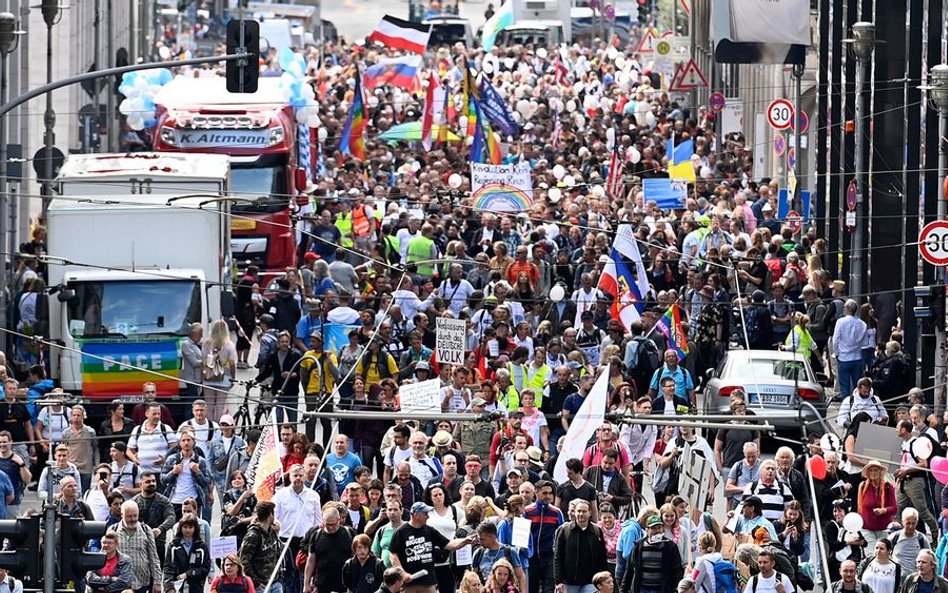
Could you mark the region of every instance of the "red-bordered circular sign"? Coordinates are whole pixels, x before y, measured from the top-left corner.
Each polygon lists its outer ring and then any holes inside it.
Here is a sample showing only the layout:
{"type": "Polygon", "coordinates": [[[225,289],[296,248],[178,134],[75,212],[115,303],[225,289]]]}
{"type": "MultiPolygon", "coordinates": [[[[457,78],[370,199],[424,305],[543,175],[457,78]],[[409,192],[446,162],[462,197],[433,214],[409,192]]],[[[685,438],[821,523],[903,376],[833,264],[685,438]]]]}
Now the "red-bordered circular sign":
{"type": "Polygon", "coordinates": [[[933,265],[940,266],[948,265],[948,221],[943,221],[939,220],[927,224],[923,229],[919,237],[919,250],[922,258],[933,265]]]}

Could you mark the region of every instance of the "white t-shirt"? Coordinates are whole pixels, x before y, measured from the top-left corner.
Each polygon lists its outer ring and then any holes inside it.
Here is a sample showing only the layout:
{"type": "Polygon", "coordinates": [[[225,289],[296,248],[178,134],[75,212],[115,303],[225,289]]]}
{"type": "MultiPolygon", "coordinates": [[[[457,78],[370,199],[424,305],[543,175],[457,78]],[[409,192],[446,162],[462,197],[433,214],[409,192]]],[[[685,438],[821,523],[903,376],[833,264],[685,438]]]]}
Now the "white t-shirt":
{"type": "Polygon", "coordinates": [[[744,593],[777,593],[776,586],[776,579],[779,574],[784,589],[784,593],[794,593],[794,588],[790,580],[787,576],[774,571],[770,578],[764,578],[762,573],[750,578],[745,586],[744,593]],[[754,584],[755,578],[757,582],[756,590],[754,584]]]}
{"type": "Polygon", "coordinates": [[[895,593],[898,586],[896,579],[897,564],[891,560],[886,564],[881,564],[876,560],[872,560],[866,567],[861,577],[861,581],[869,586],[870,590],[876,593],[895,593]]]}
{"type": "Polygon", "coordinates": [[[140,472],[161,472],[163,460],[158,462],[159,458],[167,457],[172,445],[177,442],[176,433],[169,427],[160,423],[153,431],[146,431],[143,425],[134,428],[128,442],[128,449],[134,449],[139,462],[140,472]]]}
{"type": "Polygon", "coordinates": [[[43,424],[42,437],[49,442],[60,442],[62,439],[62,433],[69,424],[70,420],[71,410],[67,407],[63,407],[61,411],[55,411],[50,407],[41,407],[36,419],[43,424]]]}

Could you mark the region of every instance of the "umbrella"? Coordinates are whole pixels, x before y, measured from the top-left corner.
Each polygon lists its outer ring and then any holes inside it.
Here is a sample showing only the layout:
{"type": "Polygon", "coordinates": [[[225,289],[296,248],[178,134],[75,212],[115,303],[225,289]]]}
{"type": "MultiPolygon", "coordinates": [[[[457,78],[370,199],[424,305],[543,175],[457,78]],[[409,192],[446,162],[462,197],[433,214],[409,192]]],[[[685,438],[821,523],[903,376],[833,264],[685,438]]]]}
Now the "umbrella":
{"type": "MultiPolygon", "coordinates": [[[[420,121],[415,121],[396,125],[378,136],[378,140],[392,143],[402,141],[420,141],[422,138],[422,125],[420,121]]],[[[438,124],[433,124],[432,129],[432,133],[433,139],[437,140],[443,126],[438,124]]],[[[445,136],[448,141],[460,141],[461,138],[448,129],[445,136]]]]}

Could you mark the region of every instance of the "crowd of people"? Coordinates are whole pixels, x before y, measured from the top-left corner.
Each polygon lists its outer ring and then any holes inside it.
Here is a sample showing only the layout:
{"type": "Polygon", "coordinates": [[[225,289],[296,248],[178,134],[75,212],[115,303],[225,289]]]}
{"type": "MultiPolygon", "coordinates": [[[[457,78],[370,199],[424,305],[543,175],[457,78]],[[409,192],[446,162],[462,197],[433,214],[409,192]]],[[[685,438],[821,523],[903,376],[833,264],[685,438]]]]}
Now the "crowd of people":
{"type": "MultiPolygon", "coordinates": [[[[515,45],[486,52],[437,47],[433,66],[450,89],[459,91],[467,65],[489,78],[514,111],[522,129],[506,146],[507,160],[529,162],[535,190],[532,208],[519,214],[478,210],[471,202],[469,181],[448,182],[468,170],[467,144],[382,144],[376,137],[396,123],[420,119],[423,96],[387,86],[369,92],[366,160],[360,163],[334,149],[351,104],[356,62],[377,62],[381,51],[345,42],[304,49],[327,133],[318,172],[298,226],[300,266],[285,271],[272,291],[252,265],[236,283],[236,316],[193,328],[182,345],[181,400],[160,401],[155,383],[144,383],[141,403],[112,402],[100,426],[89,426],[83,405],[69,405],[36,357],[23,383],[5,372],[0,415],[0,505],[6,517],[20,516],[25,488],[34,487],[68,516],[107,521],[110,531],[94,546],[106,553],[106,564],[75,585],[100,593],[181,591],[252,592],[525,593],[787,593],[811,590],[946,593],[948,496],[928,468],[932,456],[943,450],[947,419],[931,415],[925,391],[915,388],[915,364],[897,328],[880,324],[866,295],[850,295],[828,264],[834,259],[812,227],[796,234],[776,219],[778,181],[751,178],[751,148],[740,133],[716,139],[713,111],[685,109],[659,90],[657,73],[636,52],[638,30],[627,45],[603,43],[561,49],[515,45]],[[777,449],[774,459],[760,458],[770,439],[753,430],[753,402],[741,388],[730,392],[731,427],[711,432],[681,422],[693,414],[707,373],[732,347],[795,350],[830,377],[841,406],[832,418],[842,438],[777,449]],[[243,371],[274,393],[253,397],[250,404],[278,412],[282,475],[270,500],[258,500],[251,464],[266,421],[245,422],[230,387],[243,371]],[[632,225],[649,287],[635,321],[625,325],[598,284],[608,266],[614,234],[621,224],[632,225]],[[437,378],[443,414],[474,413],[467,419],[303,419],[304,411],[395,412],[403,385],[437,378]],[[695,182],[682,209],[663,210],[644,198],[643,179],[668,176],[666,145],[694,139],[695,182]],[[607,413],[581,456],[560,460],[564,440],[600,373],[609,373],[607,413]],[[903,443],[901,460],[893,466],[857,455],[858,430],[867,423],[894,425],[903,443]],[[435,351],[437,317],[466,320],[464,365],[439,364],[435,351]],[[692,505],[681,485],[694,455],[707,459],[713,472],[708,499],[692,505]],[[676,305],[684,322],[683,358],[655,328],[659,318],[676,305]],[[614,142],[621,157],[621,195],[604,194],[614,142]],[[212,537],[236,536],[237,552],[211,559],[212,537]],[[668,418],[667,427],[628,423],[631,416],[668,418]],[[345,325],[344,343],[330,343],[330,330],[345,325]],[[817,456],[826,471],[812,471],[817,456]]],[[[24,323],[42,323],[42,269],[25,257],[16,304],[24,323]]],[[[265,74],[278,69],[276,51],[264,65],[265,74]]]]}

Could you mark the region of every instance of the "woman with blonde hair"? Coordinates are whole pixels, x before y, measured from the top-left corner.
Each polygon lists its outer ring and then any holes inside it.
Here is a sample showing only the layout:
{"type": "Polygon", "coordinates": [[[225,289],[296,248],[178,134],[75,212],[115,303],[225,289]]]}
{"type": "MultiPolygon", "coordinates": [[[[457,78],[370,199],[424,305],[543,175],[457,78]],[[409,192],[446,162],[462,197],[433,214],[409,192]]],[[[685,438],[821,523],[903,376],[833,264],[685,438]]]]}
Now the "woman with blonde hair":
{"type": "Polygon", "coordinates": [[[208,417],[219,419],[227,412],[226,404],[231,381],[236,375],[236,367],[237,355],[236,347],[230,336],[230,332],[226,320],[220,319],[211,324],[209,334],[202,344],[202,352],[203,398],[207,401],[208,417]]]}
{"type": "Polygon", "coordinates": [[[502,557],[494,563],[484,588],[485,593],[520,593],[520,589],[516,585],[513,567],[509,561],[502,557]]]}
{"type": "Polygon", "coordinates": [[[460,593],[483,593],[483,586],[479,576],[475,570],[467,570],[460,580],[459,589],[460,593]]]}
{"type": "Polygon", "coordinates": [[[723,555],[717,549],[718,545],[718,541],[714,533],[705,530],[697,539],[697,555],[694,563],[695,569],[693,575],[693,580],[696,587],[699,591],[717,591],[714,570],[714,563],[723,559],[723,555]]]}

